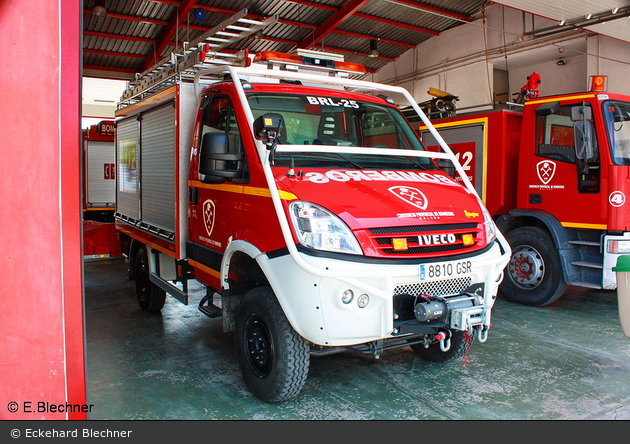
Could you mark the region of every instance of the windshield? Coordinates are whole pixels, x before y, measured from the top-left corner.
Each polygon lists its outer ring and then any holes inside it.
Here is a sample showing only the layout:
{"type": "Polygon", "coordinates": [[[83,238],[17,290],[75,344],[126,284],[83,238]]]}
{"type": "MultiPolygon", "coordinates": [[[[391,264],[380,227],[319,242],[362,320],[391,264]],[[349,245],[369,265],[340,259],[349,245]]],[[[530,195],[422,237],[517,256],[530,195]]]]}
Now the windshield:
{"type": "Polygon", "coordinates": [[[611,155],[614,163],[618,165],[630,165],[630,103],[615,101],[607,101],[603,103],[603,110],[606,126],[606,130],[609,139],[611,150],[611,155]]]}
{"type": "MultiPolygon", "coordinates": [[[[279,144],[302,145],[317,145],[385,148],[415,150],[425,150],[417,135],[396,107],[337,97],[287,94],[254,93],[247,96],[254,120],[266,113],[280,114],[284,124],[284,131],[279,138],[279,144]]],[[[298,166],[319,167],[341,166],[349,168],[381,168],[388,167],[434,169],[434,164],[429,158],[398,156],[386,156],[371,154],[346,154],[326,152],[311,152],[278,153],[275,158],[275,164],[281,166],[287,165],[290,159],[298,166]]]]}

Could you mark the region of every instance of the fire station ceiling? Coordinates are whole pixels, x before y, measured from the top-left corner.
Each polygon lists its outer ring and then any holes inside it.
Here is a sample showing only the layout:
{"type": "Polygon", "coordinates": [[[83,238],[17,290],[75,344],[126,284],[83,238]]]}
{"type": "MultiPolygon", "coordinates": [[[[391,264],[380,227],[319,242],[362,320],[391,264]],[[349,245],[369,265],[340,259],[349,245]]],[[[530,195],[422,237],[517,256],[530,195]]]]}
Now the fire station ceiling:
{"type": "Polygon", "coordinates": [[[594,0],[586,2],[571,0],[504,0],[496,2],[480,0],[193,0],[84,0],[83,35],[83,67],[85,76],[108,78],[128,79],[150,67],[184,42],[191,41],[220,22],[246,8],[249,18],[260,20],[277,15],[277,22],[258,33],[231,45],[229,49],[235,51],[247,48],[253,53],[265,50],[287,52],[297,48],[314,49],[343,54],[347,61],[361,63],[370,71],[375,71],[422,42],[447,30],[479,18],[488,4],[497,3],[558,21],[558,25],[544,32],[559,32],[570,27],[581,27],[619,39],[630,41],[630,20],[617,18],[630,16],[630,7],[625,0],[594,0]]]}
{"type": "Polygon", "coordinates": [[[478,18],[486,2],[482,0],[431,0],[421,1],[399,0],[131,0],[84,0],[83,35],[83,52],[84,76],[128,79],[150,67],[184,42],[191,41],[220,22],[246,8],[250,18],[259,20],[277,15],[278,21],[261,32],[229,46],[231,50],[248,49],[252,52],[269,51],[288,52],[296,48],[314,49],[343,54],[348,62],[362,63],[368,70],[375,71],[422,42],[448,29],[478,18]]]}
{"type": "Polygon", "coordinates": [[[276,16],[278,21],[260,32],[229,46],[227,50],[274,51],[288,52],[299,47],[343,54],[347,61],[364,64],[369,71],[376,71],[417,45],[451,28],[465,24],[482,16],[485,6],[497,3],[556,21],[556,25],[537,30],[539,36],[563,32],[569,29],[582,28],[630,42],[630,8],[626,0],[593,0],[586,2],[571,0],[503,0],[495,2],[480,0],[181,0],[84,0],[83,31],[83,103],[85,116],[108,116],[121,91],[121,80],[128,80],[150,67],[184,42],[191,41],[218,24],[246,8],[249,18],[259,20],[276,16]]]}

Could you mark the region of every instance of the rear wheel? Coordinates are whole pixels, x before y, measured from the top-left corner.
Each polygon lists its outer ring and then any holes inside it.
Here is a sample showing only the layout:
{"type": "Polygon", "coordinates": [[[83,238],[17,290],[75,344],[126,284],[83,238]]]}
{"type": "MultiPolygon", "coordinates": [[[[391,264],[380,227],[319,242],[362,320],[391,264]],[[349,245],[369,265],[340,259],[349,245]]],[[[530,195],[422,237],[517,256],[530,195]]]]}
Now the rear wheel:
{"type": "Polygon", "coordinates": [[[429,361],[443,363],[464,357],[472,344],[474,339],[474,335],[466,337],[466,332],[460,331],[454,331],[451,336],[451,343],[450,348],[446,351],[442,351],[439,342],[433,343],[426,347],[422,344],[414,344],[409,347],[421,358],[429,361]]]}
{"type": "Polygon", "coordinates": [[[136,293],[139,304],[142,309],[148,312],[159,312],[164,306],[166,298],[166,292],[159,287],[150,280],[150,271],[147,252],[145,247],[141,247],[136,254],[134,273],[135,277],[136,293]]]}
{"type": "Polygon", "coordinates": [[[292,328],[270,287],[259,287],[251,290],[244,296],[237,310],[235,341],[240,370],[246,385],[253,394],[267,402],[279,402],[293,398],[300,392],[307,378],[310,357],[308,342],[292,328]]]}
{"type": "Polygon", "coordinates": [[[512,257],[506,268],[506,275],[499,289],[502,295],[513,302],[533,306],[544,306],[556,301],[564,292],[567,285],[564,278],[558,253],[551,238],[545,229],[537,227],[521,227],[507,233],[506,237],[512,249],[512,257]]]}

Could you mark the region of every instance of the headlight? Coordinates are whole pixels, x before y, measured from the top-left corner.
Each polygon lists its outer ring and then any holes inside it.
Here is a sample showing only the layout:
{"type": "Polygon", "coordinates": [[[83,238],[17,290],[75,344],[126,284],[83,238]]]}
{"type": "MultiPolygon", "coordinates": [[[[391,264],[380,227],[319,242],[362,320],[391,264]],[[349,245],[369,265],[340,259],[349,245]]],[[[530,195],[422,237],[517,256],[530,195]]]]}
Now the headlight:
{"type": "Polygon", "coordinates": [[[362,254],[362,250],[358,242],[353,234],[344,222],[331,212],[315,204],[301,201],[290,202],[289,211],[292,222],[299,241],[301,245],[318,250],[355,254],[362,254]]]}
{"type": "Polygon", "coordinates": [[[481,207],[484,218],[484,226],[486,234],[486,238],[488,245],[496,239],[496,227],[490,214],[483,203],[478,199],[480,207],[481,207]]]}

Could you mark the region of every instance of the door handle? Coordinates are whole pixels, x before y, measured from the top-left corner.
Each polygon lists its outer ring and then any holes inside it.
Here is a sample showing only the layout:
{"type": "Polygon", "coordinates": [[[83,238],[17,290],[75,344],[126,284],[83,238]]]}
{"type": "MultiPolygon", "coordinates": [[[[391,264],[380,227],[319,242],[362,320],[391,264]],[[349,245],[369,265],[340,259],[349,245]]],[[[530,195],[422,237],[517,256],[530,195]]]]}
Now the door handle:
{"type": "Polygon", "coordinates": [[[199,192],[197,187],[189,187],[189,203],[192,205],[196,205],[198,204],[199,196],[199,192]]]}

